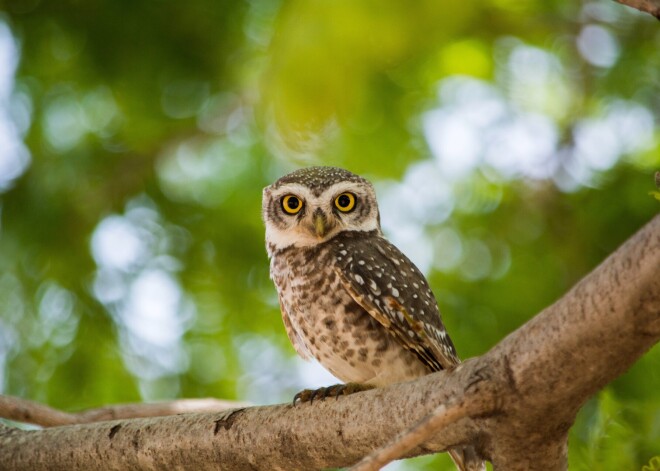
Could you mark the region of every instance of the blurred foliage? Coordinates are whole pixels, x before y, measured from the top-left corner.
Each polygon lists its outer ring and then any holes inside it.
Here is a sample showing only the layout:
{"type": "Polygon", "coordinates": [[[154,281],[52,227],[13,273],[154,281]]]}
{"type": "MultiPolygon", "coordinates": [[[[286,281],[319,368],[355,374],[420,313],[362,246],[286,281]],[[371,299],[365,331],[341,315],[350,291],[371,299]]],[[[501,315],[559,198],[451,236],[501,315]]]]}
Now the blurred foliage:
{"type": "MultiPolygon", "coordinates": [[[[660,31],[656,20],[612,2],[418,1],[209,1],[0,0],[0,390],[70,410],[118,402],[210,396],[268,402],[287,401],[298,388],[331,382],[314,367],[297,360],[282,328],[275,291],[269,280],[260,215],[261,188],[298,165],[341,165],[374,180],[380,197],[385,231],[428,274],[453,339],[463,357],[479,355],[564,293],[658,211],[652,176],[660,166],[660,31]]],[[[660,452],[660,348],[654,348],[627,373],[587,403],[570,435],[570,469],[639,469],[660,452]]],[[[447,456],[418,458],[398,467],[414,469],[452,469],[447,456]]]]}

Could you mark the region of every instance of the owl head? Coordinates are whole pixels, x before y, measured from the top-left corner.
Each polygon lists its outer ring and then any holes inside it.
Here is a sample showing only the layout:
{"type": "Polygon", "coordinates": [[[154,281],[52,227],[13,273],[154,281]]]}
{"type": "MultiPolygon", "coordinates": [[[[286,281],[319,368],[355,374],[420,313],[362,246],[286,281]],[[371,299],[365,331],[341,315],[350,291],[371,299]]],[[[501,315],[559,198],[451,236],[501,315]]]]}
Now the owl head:
{"type": "Polygon", "coordinates": [[[312,247],[324,242],[344,231],[380,231],[379,213],[374,189],[369,181],[346,170],[333,167],[311,167],[297,170],[282,177],[263,190],[262,213],[266,228],[266,240],[269,253],[292,246],[299,247],[312,247]]]}

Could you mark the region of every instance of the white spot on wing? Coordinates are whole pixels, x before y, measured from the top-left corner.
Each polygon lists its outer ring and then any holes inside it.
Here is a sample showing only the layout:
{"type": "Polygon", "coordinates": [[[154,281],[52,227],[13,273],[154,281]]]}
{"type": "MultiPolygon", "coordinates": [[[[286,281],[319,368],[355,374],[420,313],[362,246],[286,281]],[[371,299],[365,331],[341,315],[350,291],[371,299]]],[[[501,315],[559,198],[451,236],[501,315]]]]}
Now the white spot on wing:
{"type": "Polygon", "coordinates": [[[376,294],[380,294],[380,290],[379,290],[377,285],[374,280],[369,280],[369,286],[372,291],[376,294]]]}

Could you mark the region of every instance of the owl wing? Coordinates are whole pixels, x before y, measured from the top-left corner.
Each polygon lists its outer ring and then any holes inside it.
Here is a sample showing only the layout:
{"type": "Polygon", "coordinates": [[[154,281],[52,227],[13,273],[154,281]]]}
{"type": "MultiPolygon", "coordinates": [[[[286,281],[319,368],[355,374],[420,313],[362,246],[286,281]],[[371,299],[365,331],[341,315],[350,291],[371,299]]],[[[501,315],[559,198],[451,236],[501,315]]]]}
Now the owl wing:
{"type": "Polygon", "coordinates": [[[348,244],[338,244],[335,269],[343,285],[355,301],[359,304],[372,316],[405,348],[411,351],[433,371],[452,368],[460,363],[455,348],[442,323],[436,300],[423,275],[411,261],[393,245],[379,236],[377,241],[354,238],[350,243],[351,253],[345,248],[348,244]]]}
{"type": "Polygon", "coordinates": [[[301,357],[305,360],[310,360],[312,356],[302,338],[292,325],[288,312],[285,308],[280,298],[280,306],[282,317],[286,332],[288,336],[291,343],[298,354],[301,357]]]}

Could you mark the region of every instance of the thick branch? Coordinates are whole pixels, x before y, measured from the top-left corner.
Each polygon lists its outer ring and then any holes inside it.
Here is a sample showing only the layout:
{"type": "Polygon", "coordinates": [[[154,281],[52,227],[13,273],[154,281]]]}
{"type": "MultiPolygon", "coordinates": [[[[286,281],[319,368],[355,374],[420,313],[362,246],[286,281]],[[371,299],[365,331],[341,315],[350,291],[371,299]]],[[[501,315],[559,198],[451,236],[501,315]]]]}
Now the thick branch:
{"type": "Polygon", "coordinates": [[[478,414],[453,421],[408,452],[407,457],[472,444],[483,457],[492,461],[496,470],[566,470],[566,435],[580,406],[592,395],[623,372],[660,339],[660,216],[656,217],[562,298],[483,355],[465,362],[453,372],[439,372],[411,382],[312,404],[255,407],[214,414],[190,414],[161,418],[126,420],[27,431],[0,428],[0,469],[95,469],[101,463],[107,469],[314,469],[349,465],[392,440],[399,433],[410,428],[443,404],[448,406],[461,400],[484,401],[488,406],[478,414]]]}
{"type": "MultiPolygon", "coordinates": [[[[626,370],[660,339],[660,216],[656,216],[646,227],[641,230],[563,297],[502,341],[487,354],[508,359],[511,380],[516,393],[507,399],[505,420],[487,420],[485,424],[491,434],[501,434],[502,439],[494,440],[488,453],[500,469],[525,469],[524,462],[537,463],[539,451],[529,443],[535,438],[547,446],[555,436],[557,446],[548,451],[549,455],[565,453],[565,437],[577,412],[587,399],[626,370]]],[[[546,469],[565,469],[565,466],[546,469]]]]}
{"type": "MultiPolygon", "coordinates": [[[[442,373],[423,378],[421,382],[409,383],[311,404],[254,407],[214,414],[186,414],[160,418],[138,419],[59,427],[35,431],[8,430],[0,433],[0,469],[35,470],[47,468],[77,470],[97,469],[99,462],[109,469],[177,469],[212,470],[219,468],[237,470],[272,469],[319,469],[331,466],[348,466],[372,451],[374,443],[386,443],[397,431],[407,429],[451,395],[456,395],[459,382],[468,382],[470,373],[466,370],[450,376],[442,373]]],[[[424,448],[414,448],[413,455],[447,448],[448,444],[467,441],[476,431],[468,418],[462,421],[454,430],[425,444],[424,448]]]]}

